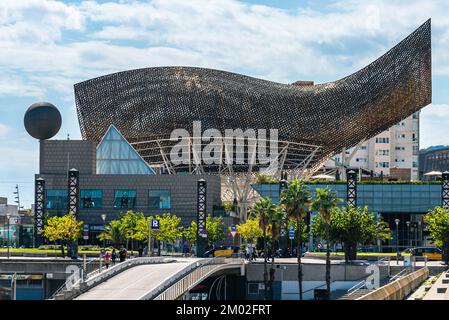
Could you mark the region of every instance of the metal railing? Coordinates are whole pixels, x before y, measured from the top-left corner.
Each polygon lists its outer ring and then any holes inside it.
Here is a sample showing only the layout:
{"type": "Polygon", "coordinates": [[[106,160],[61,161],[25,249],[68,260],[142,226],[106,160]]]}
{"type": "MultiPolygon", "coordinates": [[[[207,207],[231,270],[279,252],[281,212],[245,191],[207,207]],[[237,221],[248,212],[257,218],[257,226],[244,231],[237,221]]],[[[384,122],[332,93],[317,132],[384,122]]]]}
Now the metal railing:
{"type": "Polygon", "coordinates": [[[84,274],[84,269],[81,267],[81,275],[77,281],[71,285],[70,289],[67,288],[67,283],[65,283],[49,298],[50,300],[55,299],[58,294],[66,291],[70,293],[68,299],[72,299],[113,276],[131,267],[143,264],[162,263],[168,263],[173,261],[164,257],[143,257],[141,258],[129,259],[123,262],[115,264],[115,265],[107,269],[101,265],[101,260],[90,261],[91,264],[100,263],[101,268],[95,269],[88,274],[84,274]]]}
{"type": "Polygon", "coordinates": [[[356,284],[352,287],[347,290],[347,294],[348,296],[353,294],[357,292],[359,290],[365,287],[366,285],[366,281],[365,279],[356,284]]]}
{"type": "Polygon", "coordinates": [[[154,289],[149,293],[140,298],[142,300],[147,300],[151,299],[156,300],[175,300],[184,294],[189,290],[197,283],[206,276],[222,266],[231,264],[243,266],[245,261],[241,254],[230,257],[217,257],[209,259],[206,261],[199,261],[179,272],[169,281],[154,289]]]}
{"type": "Polygon", "coordinates": [[[408,274],[410,270],[410,268],[405,268],[391,278],[389,281],[390,282],[392,282],[408,274]]]}

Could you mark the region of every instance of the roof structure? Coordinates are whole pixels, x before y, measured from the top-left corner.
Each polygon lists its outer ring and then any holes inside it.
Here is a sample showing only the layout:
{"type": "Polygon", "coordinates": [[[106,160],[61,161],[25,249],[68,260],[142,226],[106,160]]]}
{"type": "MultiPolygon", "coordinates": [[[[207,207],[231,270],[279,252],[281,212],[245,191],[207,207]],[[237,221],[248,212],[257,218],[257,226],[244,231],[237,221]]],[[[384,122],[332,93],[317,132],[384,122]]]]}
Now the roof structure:
{"type": "MultiPolygon", "coordinates": [[[[176,129],[185,129],[192,134],[194,121],[201,121],[202,130],[213,128],[223,133],[228,129],[279,129],[279,150],[286,150],[282,160],[285,169],[294,169],[306,164],[311,168],[318,168],[325,160],[345,147],[351,147],[387,129],[430,103],[432,95],[431,76],[431,25],[430,19],[382,56],[364,68],[342,79],[332,82],[313,85],[283,84],[218,70],[190,67],[156,67],[126,71],[107,75],[75,84],[76,107],[83,139],[99,142],[112,123],[143,158],[153,165],[167,164],[167,152],[176,143],[170,140],[170,133],[176,129]]],[[[221,168],[206,165],[202,170],[219,172],[221,168]]]]}

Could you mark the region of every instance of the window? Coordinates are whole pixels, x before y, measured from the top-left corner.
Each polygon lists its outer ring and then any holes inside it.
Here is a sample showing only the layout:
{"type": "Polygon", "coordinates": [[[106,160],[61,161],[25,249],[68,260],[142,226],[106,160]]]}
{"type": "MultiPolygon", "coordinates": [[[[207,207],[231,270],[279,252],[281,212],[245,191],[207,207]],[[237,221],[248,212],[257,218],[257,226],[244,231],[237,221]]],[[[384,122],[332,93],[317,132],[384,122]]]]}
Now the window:
{"type": "Polygon", "coordinates": [[[412,140],[413,142],[417,142],[418,140],[417,136],[414,132],[412,135],[412,140]]]}
{"type": "Polygon", "coordinates": [[[136,190],[115,190],[114,204],[114,208],[125,208],[130,209],[134,208],[136,199],[136,190]]]}
{"type": "Polygon", "coordinates": [[[170,204],[171,194],[169,190],[150,190],[149,193],[149,208],[152,209],[170,209],[170,204]]]}
{"type": "Polygon", "coordinates": [[[389,168],[389,162],[376,162],[376,167],[379,168],[389,168]]]}
{"type": "Polygon", "coordinates": [[[397,159],[396,157],[395,161],[396,163],[401,162],[405,162],[405,159],[397,159]]]}
{"type": "Polygon", "coordinates": [[[67,209],[68,205],[68,194],[67,190],[63,189],[53,190],[50,189],[46,191],[46,208],[49,209],[67,209]]]}
{"type": "Polygon", "coordinates": [[[102,208],[102,190],[81,190],[80,193],[80,204],[81,208],[102,208]]]}
{"type": "Polygon", "coordinates": [[[387,137],[376,137],[376,143],[389,143],[389,138],[387,137]]]}
{"type": "Polygon", "coordinates": [[[356,162],[360,162],[365,163],[367,162],[367,159],[365,158],[356,158],[356,162]]]}
{"type": "Polygon", "coordinates": [[[385,156],[389,156],[389,150],[377,150],[376,153],[376,155],[385,156]]]}
{"type": "Polygon", "coordinates": [[[396,145],[395,150],[400,150],[404,151],[405,149],[405,147],[403,146],[397,146],[396,145]]]}
{"type": "Polygon", "coordinates": [[[414,119],[418,119],[419,117],[419,112],[417,112],[413,114],[412,118],[414,119]]]}
{"type": "Polygon", "coordinates": [[[417,161],[413,161],[412,164],[413,168],[417,168],[418,166],[418,162],[417,161]]]}
{"type": "Polygon", "coordinates": [[[96,172],[98,174],[155,174],[154,169],[143,159],[114,126],[111,125],[103,138],[97,147],[96,156],[97,163],[96,172]]]}
{"type": "Polygon", "coordinates": [[[361,145],[360,150],[366,150],[367,148],[367,146],[362,146],[361,145]]]}
{"type": "Polygon", "coordinates": [[[396,139],[405,139],[406,137],[406,135],[402,133],[398,133],[396,137],[398,138],[396,139]]]}

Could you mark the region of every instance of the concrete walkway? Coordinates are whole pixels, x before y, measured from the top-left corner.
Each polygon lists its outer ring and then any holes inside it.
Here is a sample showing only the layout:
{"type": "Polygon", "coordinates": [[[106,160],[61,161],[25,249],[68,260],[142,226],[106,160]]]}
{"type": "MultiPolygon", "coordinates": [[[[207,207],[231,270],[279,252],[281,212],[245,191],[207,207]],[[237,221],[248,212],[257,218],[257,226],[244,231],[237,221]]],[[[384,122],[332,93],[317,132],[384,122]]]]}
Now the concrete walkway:
{"type": "Polygon", "coordinates": [[[424,297],[423,300],[449,300],[449,272],[447,271],[443,272],[424,297]]]}
{"type": "Polygon", "coordinates": [[[161,264],[141,265],[134,267],[122,272],[110,279],[98,285],[74,299],[77,300],[137,300],[142,296],[166,281],[172,276],[193,262],[194,259],[184,259],[183,261],[167,264],[161,264]]]}

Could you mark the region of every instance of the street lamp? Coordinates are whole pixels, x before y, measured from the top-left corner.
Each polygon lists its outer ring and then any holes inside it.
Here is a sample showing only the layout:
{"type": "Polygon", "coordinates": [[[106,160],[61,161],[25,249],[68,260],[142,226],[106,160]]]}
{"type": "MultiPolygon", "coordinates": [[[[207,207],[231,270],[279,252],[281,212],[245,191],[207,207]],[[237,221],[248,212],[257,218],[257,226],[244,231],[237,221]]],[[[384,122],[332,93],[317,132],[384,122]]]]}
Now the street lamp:
{"type": "MultiPolygon", "coordinates": [[[[103,221],[104,226],[106,222],[106,218],[108,216],[104,213],[102,215],[101,213],[101,218],[103,221]]],[[[105,250],[105,239],[103,236],[103,247],[105,250]]]]}
{"type": "Polygon", "coordinates": [[[395,221],[396,225],[396,256],[397,264],[399,264],[399,245],[398,228],[400,220],[398,219],[393,220],[395,221]]]}
{"type": "Polygon", "coordinates": [[[10,214],[8,213],[6,214],[7,222],[7,253],[7,259],[10,259],[10,214]]]}
{"type": "Polygon", "coordinates": [[[408,241],[408,246],[411,247],[410,227],[410,221],[406,221],[407,229],[408,229],[407,233],[408,241]]]}

